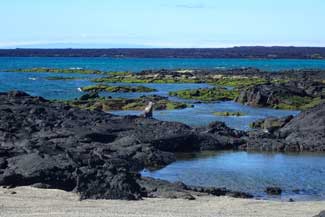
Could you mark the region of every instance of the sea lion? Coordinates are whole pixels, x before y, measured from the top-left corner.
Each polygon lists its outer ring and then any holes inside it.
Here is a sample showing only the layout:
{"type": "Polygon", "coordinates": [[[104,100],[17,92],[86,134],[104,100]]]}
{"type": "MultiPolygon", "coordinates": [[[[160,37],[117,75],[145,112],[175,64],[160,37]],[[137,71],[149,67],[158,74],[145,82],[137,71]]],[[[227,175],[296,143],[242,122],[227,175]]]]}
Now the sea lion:
{"type": "Polygon", "coordinates": [[[143,115],[145,118],[152,118],[153,116],[153,107],[154,103],[150,101],[146,107],[145,107],[143,115]]]}

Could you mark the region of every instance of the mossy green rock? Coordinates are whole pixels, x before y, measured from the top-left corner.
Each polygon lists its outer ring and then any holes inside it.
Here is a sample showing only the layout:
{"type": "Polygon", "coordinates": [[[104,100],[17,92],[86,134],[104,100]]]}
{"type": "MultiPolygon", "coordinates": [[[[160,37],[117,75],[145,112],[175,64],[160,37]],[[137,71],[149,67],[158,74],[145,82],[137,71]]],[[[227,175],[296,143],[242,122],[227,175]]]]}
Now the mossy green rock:
{"type": "Polygon", "coordinates": [[[94,96],[88,97],[89,94],[85,94],[86,97],[83,96],[78,99],[64,102],[72,106],[84,109],[95,110],[109,111],[120,110],[143,110],[147,106],[150,101],[154,103],[154,110],[164,110],[183,109],[191,106],[187,104],[179,102],[170,101],[167,97],[157,96],[145,96],[138,98],[133,99],[117,98],[106,98],[97,96],[93,97],[94,96]]]}
{"type": "Polygon", "coordinates": [[[99,91],[116,92],[152,92],[156,91],[156,89],[143,86],[112,86],[101,84],[97,84],[99,85],[95,85],[87,86],[80,89],[83,91],[99,91]]]}
{"type": "Polygon", "coordinates": [[[172,92],[169,93],[170,96],[174,96],[186,99],[190,99],[199,100],[207,102],[216,101],[221,101],[234,100],[239,94],[240,93],[236,90],[229,90],[225,88],[217,87],[213,88],[209,88],[193,89],[183,90],[172,92]]]}
{"type": "Polygon", "coordinates": [[[252,77],[250,78],[246,77],[234,76],[224,76],[216,81],[214,84],[222,86],[227,86],[239,88],[244,87],[250,86],[254,85],[267,83],[267,80],[264,78],[252,77]]]}

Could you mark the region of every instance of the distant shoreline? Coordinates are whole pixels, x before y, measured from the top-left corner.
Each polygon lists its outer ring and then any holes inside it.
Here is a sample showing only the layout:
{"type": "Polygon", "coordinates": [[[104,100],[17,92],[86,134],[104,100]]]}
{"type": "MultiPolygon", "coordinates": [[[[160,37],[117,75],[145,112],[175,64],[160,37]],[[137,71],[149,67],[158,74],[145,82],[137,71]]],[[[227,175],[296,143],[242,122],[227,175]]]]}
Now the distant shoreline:
{"type": "Polygon", "coordinates": [[[325,60],[325,47],[283,47],[279,46],[273,47],[251,46],[253,47],[214,48],[123,48],[101,49],[47,49],[43,48],[33,49],[24,48],[24,49],[19,48],[15,49],[0,49],[0,57],[100,57],[123,58],[232,58],[255,59],[316,59],[325,60]]]}

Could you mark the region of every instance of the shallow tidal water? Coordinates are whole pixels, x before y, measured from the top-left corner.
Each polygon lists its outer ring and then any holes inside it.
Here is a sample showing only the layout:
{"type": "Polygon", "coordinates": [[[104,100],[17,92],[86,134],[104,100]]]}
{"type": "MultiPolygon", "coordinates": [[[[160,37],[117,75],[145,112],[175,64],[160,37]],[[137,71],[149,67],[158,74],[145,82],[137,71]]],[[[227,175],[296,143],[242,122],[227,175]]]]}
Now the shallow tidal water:
{"type": "Polygon", "coordinates": [[[157,171],[150,171],[146,170],[142,171],[142,175],[171,181],[180,181],[190,185],[217,187],[226,187],[232,190],[248,192],[252,194],[257,198],[265,199],[286,200],[291,198],[297,201],[302,200],[325,200],[325,154],[314,154],[310,153],[298,154],[270,153],[256,153],[229,151],[223,151],[221,152],[207,152],[192,154],[185,154],[179,155],[177,161],[157,171]],[[281,196],[270,196],[265,193],[265,189],[270,186],[274,186],[282,188],[283,192],[281,196]]]}
{"type": "MultiPolygon", "coordinates": [[[[195,154],[187,154],[179,156],[177,161],[158,171],[142,171],[143,175],[174,181],[182,181],[187,184],[220,187],[226,187],[230,189],[249,192],[260,198],[283,199],[292,198],[296,200],[325,200],[325,155],[318,154],[284,154],[233,152],[206,152],[195,154]],[[269,197],[263,192],[267,186],[278,186],[284,189],[282,197],[269,197]]],[[[35,57],[27,58],[20,57],[16,58],[6,57],[0,59],[0,92],[15,90],[21,90],[35,96],[41,96],[48,99],[74,99],[86,93],[79,92],[78,88],[94,84],[90,79],[102,76],[101,75],[38,73],[26,73],[2,72],[10,69],[39,67],[66,68],[77,67],[110,71],[140,71],[145,69],[178,68],[225,68],[254,67],[271,71],[286,69],[319,68],[325,69],[325,60],[258,60],[236,59],[141,59],[134,58],[126,59],[102,58],[39,58],[35,57]],[[50,80],[46,78],[51,76],[74,77],[78,80],[50,80]]],[[[243,130],[250,130],[249,124],[256,120],[268,117],[279,117],[298,114],[299,111],[278,110],[265,108],[256,108],[239,104],[231,101],[208,103],[195,103],[195,101],[180,99],[172,96],[172,100],[187,102],[195,106],[181,110],[159,111],[154,111],[154,117],[161,120],[170,121],[178,121],[193,126],[204,126],[214,121],[222,121],[232,128],[243,130]],[[246,115],[239,117],[227,117],[215,116],[212,112],[227,111],[241,112],[246,115]]],[[[104,96],[132,98],[153,94],[167,96],[169,91],[210,87],[206,84],[117,84],[110,85],[143,85],[157,89],[157,92],[145,93],[103,93],[104,96]]],[[[115,111],[111,113],[122,115],[138,115],[140,111],[115,111]]]]}

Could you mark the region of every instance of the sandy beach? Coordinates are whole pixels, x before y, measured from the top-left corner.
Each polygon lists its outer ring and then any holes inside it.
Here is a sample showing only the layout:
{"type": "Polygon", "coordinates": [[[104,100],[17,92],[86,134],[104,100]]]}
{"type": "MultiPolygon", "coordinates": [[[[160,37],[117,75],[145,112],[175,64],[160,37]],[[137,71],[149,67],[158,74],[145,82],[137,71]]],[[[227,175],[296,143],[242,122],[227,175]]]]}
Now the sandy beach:
{"type": "Polygon", "coordinates": [[[234,216],[287,217],[310,217],[315,215],[325,208],[325,201],[317,202],[290,202],[260,201],[248,199],[238,199],[226,197],[201,197],[191,201],[180,199],[145,199],[141,201],[96,200],[89,200],[79,201],[78,195],[76,194],[59,190],[38,189],[30,187],[21,187],[12,189],[0,189],[0,217],[7,217],[36,216],[43,216],[50,217],[54,216],[77,217],[102,217],[106,216],[115,217],[147,217],[151,216],[160,217],[194,217],[203,216],[201,217],[234,216]]]}

